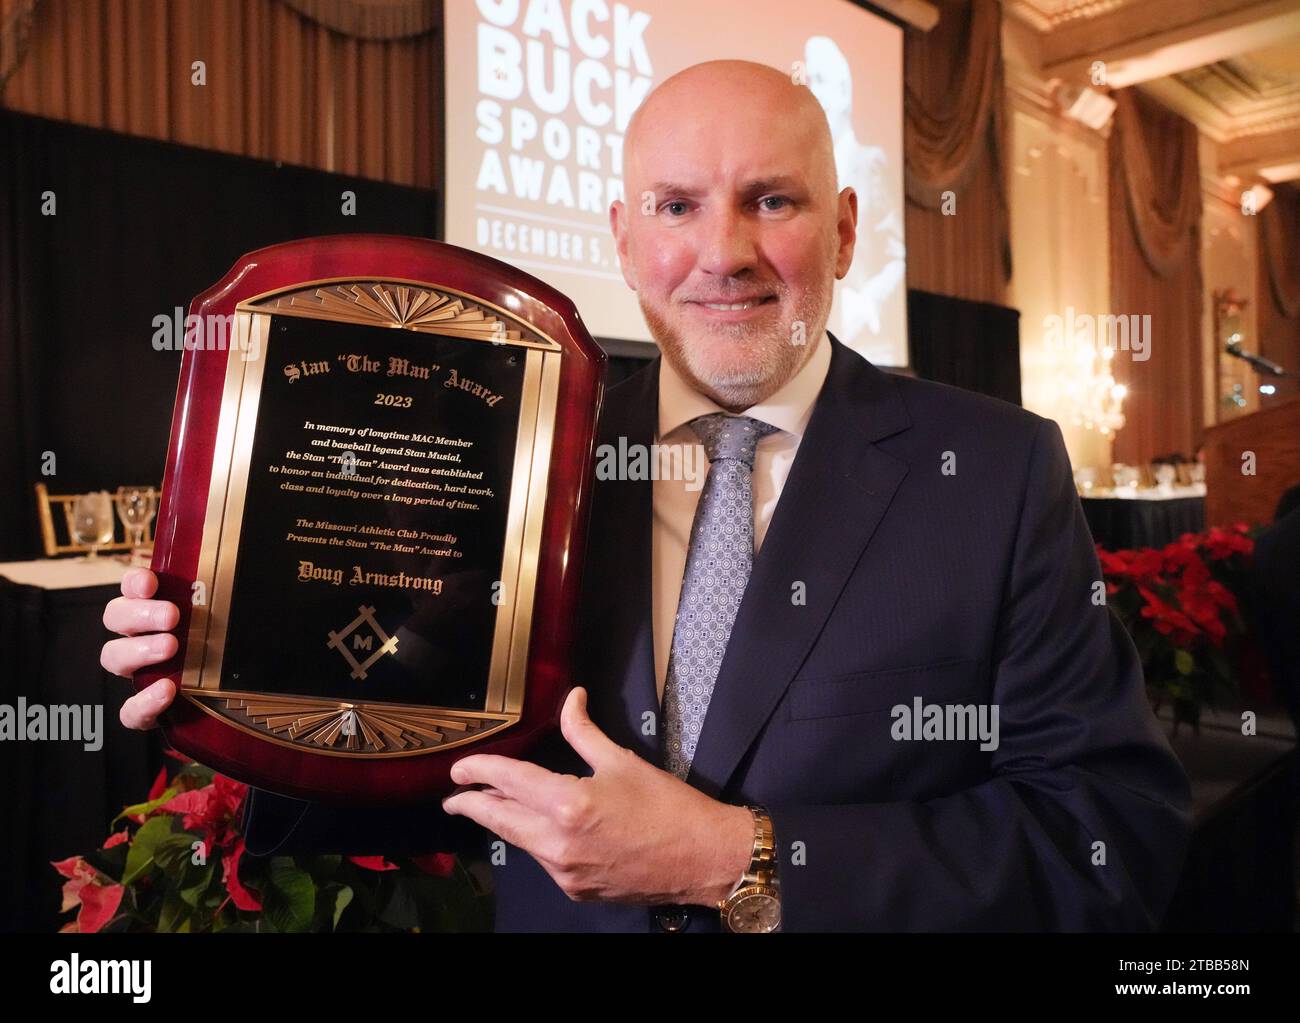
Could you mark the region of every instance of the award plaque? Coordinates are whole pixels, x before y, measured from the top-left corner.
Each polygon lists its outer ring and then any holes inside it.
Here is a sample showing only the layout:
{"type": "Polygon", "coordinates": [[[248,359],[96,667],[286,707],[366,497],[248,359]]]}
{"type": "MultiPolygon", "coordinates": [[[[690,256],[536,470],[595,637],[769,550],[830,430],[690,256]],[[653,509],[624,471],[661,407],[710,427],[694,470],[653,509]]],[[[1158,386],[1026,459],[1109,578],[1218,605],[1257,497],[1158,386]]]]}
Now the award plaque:
{"type": "Polygon", "coordinates": [[[536,279],[477,253],[426,240],[384,236],[341,236],[285,243],[249,254],[190,307],[151,566],[160,578],[158,597],[180,605],[179,650],[173,660],[136,674],[137,689],[169,676],[180,693],[161,723],[171,745],[209,766],[249,784],[303,798],[359,803],[428,800],[450,791],[449,766],[470,751],[520,756],[555,725],[568,689],[590,494],[593,451],[605,360],[568,299],[536,279]]]}

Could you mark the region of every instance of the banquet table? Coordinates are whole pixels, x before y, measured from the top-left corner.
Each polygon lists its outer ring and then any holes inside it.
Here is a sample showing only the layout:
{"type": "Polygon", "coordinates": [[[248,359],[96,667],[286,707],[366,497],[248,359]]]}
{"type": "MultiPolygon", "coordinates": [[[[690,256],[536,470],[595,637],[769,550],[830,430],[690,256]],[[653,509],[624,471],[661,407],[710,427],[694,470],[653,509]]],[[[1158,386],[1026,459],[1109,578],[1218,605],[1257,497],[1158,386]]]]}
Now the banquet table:
{"type": "Polygon", "coordinates": [[[1203,495],[1179,491],[1163,494],[1153,488],[1122,494],[1112,492],[1106,496],[1082,497],[1081,504],[1095,542],[1110,550],[1162,547],[1188,532],[1201,532],[1205,527],[1205,500],[1203,495]]]}
{"type": "Polygon", "coordinates": [[[27,705],[102,706],[98,750],[86,750],[83,741],[19,740],[0,743],[3,771],[0,850],[0,930],[54,931],[73,917],[59,913],[61,882],[49,862],[92,851],[108,838],[110,821],[125,806],[143,800],[163,761],[158,734],[127,731],[118,722],[118,708],[130,690],[129,683],[104,671],[99,664],[100,647],[109,636],[101,621],[105,604],[117,593],[127,564],[104,555],[92,560],[64,559],[0,563],[0,648],[6,653],[0,676],[0,703],[17,708],[21,698],[27,705]]]}

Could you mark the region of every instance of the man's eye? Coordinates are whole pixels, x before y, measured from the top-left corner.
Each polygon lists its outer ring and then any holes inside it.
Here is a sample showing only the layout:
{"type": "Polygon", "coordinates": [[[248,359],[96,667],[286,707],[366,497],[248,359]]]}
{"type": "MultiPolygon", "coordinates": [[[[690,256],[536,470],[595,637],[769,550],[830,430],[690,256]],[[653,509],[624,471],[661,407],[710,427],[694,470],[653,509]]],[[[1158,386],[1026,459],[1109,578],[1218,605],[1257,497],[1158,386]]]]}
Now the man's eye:
{"type": "Polygon", "coordinates": [[[784,196],[765,196],[760,200],[760,204],[765,209],[769,211],[776,211],[786,207],[790,204],[790,200],[784,196]]]}
{"type": "Polygon", "coordinates": [[[665,203],[660,208],[674,216],[679,216],[684,214],[688,209],[688,204],[682,200],[673,200],[665,203]]]}

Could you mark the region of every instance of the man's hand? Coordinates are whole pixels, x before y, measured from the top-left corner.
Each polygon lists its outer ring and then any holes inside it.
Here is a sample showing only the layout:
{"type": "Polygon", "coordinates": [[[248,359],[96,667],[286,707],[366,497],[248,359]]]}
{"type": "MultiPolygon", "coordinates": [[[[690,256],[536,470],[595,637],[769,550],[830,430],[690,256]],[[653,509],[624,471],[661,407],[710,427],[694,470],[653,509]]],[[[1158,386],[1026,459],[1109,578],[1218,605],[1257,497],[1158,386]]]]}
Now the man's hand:
{"type": "Polygon", "coordinates": [[[651,904],[664,903],[714,905],[729,893],[748,866],[753,845],[753,819],[747,808],[718,802],[610,740],[588,717],[586,690],[579,688],[570,693],[561,715],[562,735],[595,773],[587,778],[557,774],[534,764],[498,755],[478,754],[465,757],[453,766],[451,776],[459,784],[485,783],[489,788],[456,793],[442,802],[447,813],[466,815],[512,844],[529,852],[572,900],[651,904]]]}
{"type": "MultiPolygon", "coordinates": [[[[178,648],[178,638],[166,631],[176,627],[180,619],[179,608],[171,602],[150,599],[157,590],[158,578],[149,569],[130,569],[123,577],[121,585],[122,596],[114,598],[106,607],[102,620],[106,628],[127,638],[109,640],[101,650],[101,665],[111,673],[129,677],[140,668],[166,660],[174,655],[178,648]]],[[[145,730],[155,727],[157,717],[170,705],[177,689],[171,679],[161,679],[125,701],[120,711],[120,720],[128,729],[145,730]]]]}

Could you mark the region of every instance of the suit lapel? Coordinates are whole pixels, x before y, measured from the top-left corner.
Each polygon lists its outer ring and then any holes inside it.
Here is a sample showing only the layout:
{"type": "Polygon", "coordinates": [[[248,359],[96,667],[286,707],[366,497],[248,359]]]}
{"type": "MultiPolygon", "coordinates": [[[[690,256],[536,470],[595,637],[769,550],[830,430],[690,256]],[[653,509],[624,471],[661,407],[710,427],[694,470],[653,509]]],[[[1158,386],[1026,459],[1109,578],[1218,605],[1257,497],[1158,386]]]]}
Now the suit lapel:
{"type": "MultiPolygon", "coordinates": [[[[715,797],[720,794],[802,664],[908,470],[907,464],[879,449],[875,442],[909,427],[911,421],[890,377],[829,335],[832,348],[830,367],[753,568],[724,656],[687,782],[715,797]],[[795,602],[800,583],[805,603],[795,602]]],[[[649,607],[644,616],[648,638],[649,607]]]]}
{"type": "MultiPolygon", "coordinates": [[[[597,480],[594,487],[583,618],[590,633],[583,638],[591,653],[586,679],[593,717],[616,743],[633,749],[650,762],[659,764],[658,735],[644,735],[643,715],[659,711],[654,666],[652,595],[653,485],[652,480],[597,480]]],[[[601,419],[597,444],[614,448],[653,444],[657,427],[659,356],[617,388],[606,393],[607,408],[601,419]]]]}

